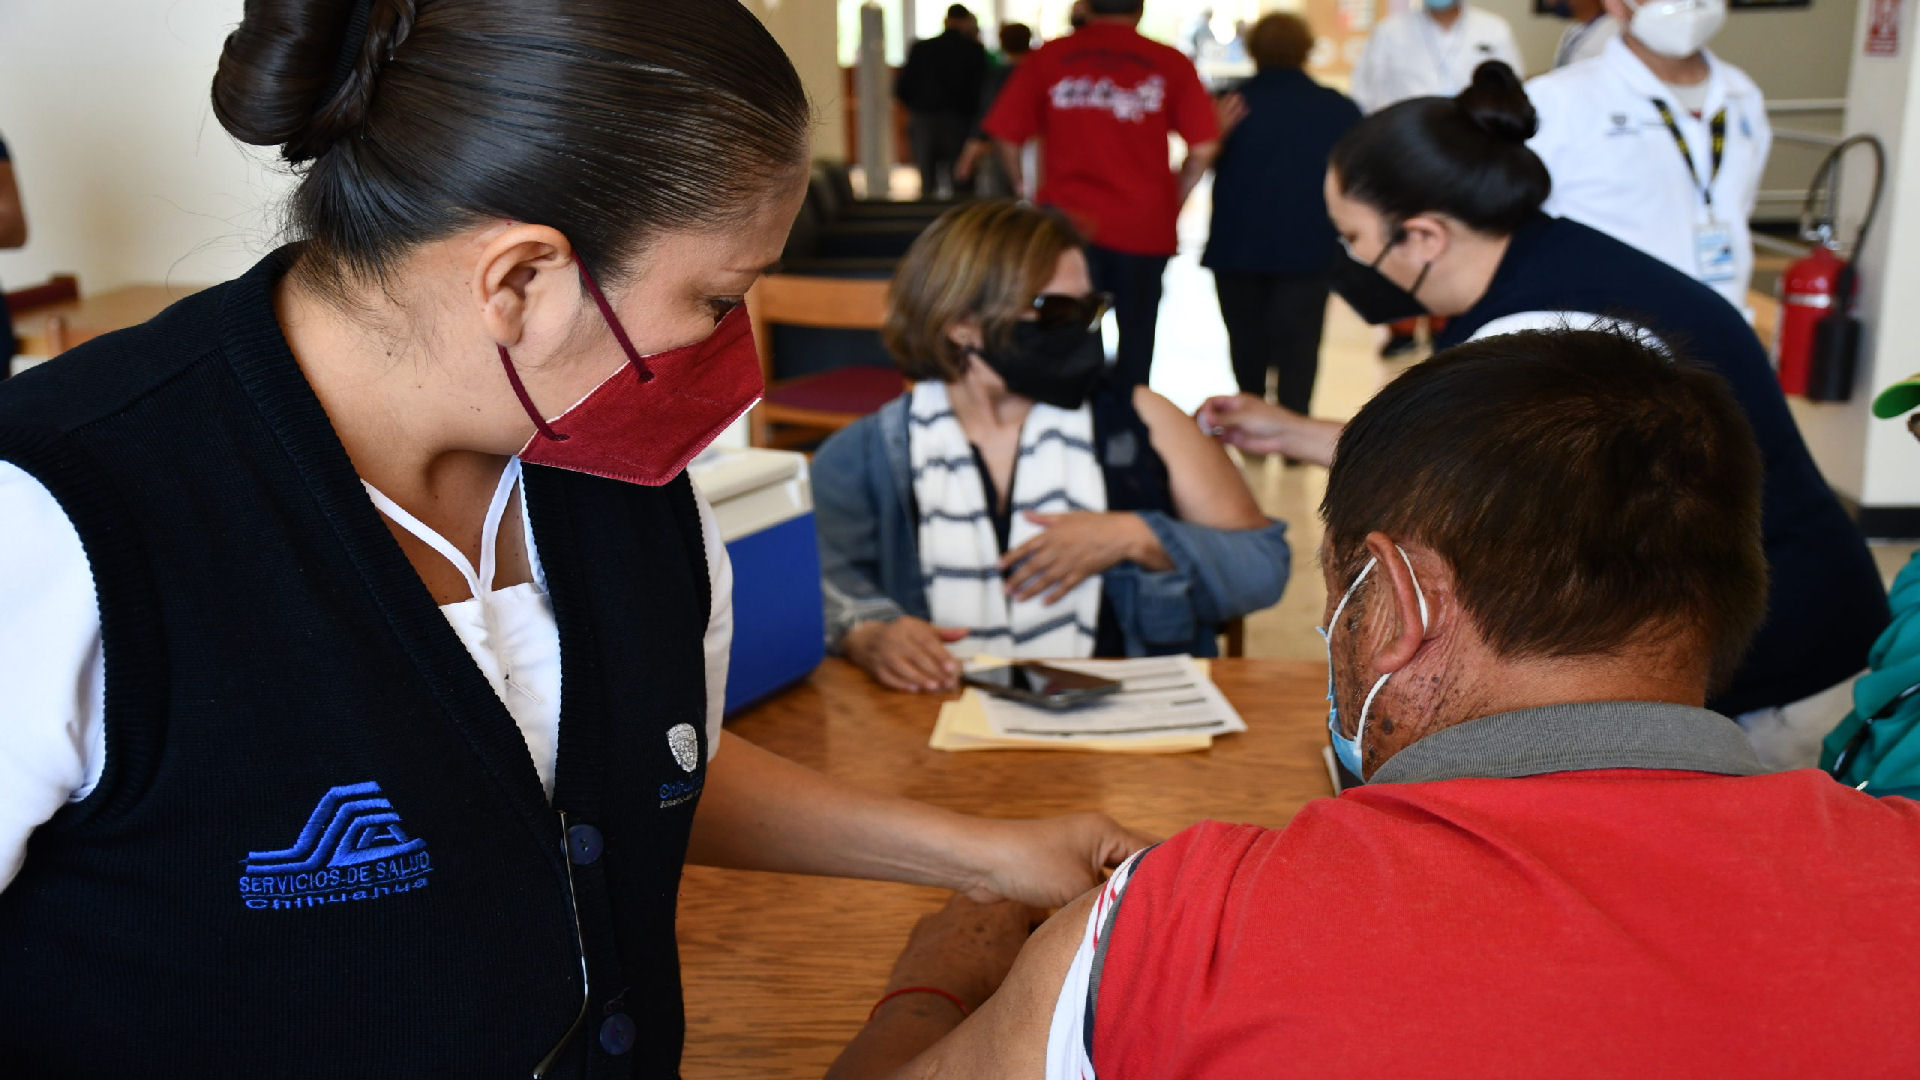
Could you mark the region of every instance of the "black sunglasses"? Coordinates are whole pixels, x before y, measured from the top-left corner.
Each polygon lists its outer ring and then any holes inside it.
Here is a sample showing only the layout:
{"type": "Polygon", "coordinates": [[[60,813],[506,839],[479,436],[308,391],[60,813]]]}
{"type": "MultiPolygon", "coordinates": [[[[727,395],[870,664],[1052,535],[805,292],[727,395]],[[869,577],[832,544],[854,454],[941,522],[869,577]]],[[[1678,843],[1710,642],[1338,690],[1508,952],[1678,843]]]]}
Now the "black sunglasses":
{"type": "Polygon", "coordinates": [[[1055,329],[1070,327],[1093,329],[1111,308],[1113,300],[1111,293],[1095,292],[1082,296],[1046,293],[1036,296],[1031,306],[1036,315],[1036,320],[1043,329],[1055,329]]]}

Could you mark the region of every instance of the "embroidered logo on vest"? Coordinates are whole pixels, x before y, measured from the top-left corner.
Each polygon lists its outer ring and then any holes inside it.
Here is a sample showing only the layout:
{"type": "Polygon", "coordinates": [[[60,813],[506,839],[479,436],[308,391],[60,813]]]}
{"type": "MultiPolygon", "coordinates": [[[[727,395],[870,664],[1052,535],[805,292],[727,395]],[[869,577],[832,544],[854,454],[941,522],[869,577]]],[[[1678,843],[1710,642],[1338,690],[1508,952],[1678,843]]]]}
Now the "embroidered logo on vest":
{"type": "MultiPolygon", "coordinates": [[[[674,760],[685,773],[693,774],[700,764],[698,735],[692,725],[683,723],[675,725],[666,732],[666,739],[674,760]]],[[[703,786],[703,778],[689,775],[686,779],[662,783],[659,788],[660,807],[664,809],[687,802],[700,792],[703,786]]]]}
{"type": "Polygon", "coordinates": [[[290,910],[348,901],[372,899],[425,887],[431,867],[425,840],[409,837],[401,828],[400,817],[375,781],[334,787],[319,800],[293,847],[284,850],[249,852],[238,887],[246,907],[257,910],[290,910]]]}

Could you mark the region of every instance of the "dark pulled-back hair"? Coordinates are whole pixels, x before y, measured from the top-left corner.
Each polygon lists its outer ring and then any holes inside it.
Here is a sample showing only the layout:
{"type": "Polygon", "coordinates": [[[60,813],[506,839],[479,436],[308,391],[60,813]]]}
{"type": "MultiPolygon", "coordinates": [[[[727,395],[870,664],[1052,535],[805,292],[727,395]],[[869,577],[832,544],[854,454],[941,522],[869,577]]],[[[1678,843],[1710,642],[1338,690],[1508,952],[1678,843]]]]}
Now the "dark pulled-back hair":
{"type": "Polygon", "coordinates": [[[1626,331],[1556,330],[1497,336],[1457,347],[1411,369],[1376,395],[1343,430],[1321,508],[1332,570],[1344,580],[1359,572],[1371,530],[1424,543],[1450,563],[1462,607],[1491,648],[1511,658],[1600,656],[1666,637],[1675,647],[1696,642],[1717,683],[1731,676],[1764,616],[1768,569],[1760,536],[1762,461],[1744,413],[1719,375],[1650,347],[1626,331]]]}
{"type": "Polygon", "coordinates": [[[1539,209],[1550,193],[1551,183],[1546,165],[1525,144],[1537,131],[1537,116],[1518,78],[1506,64],[1490,60],[1476,68],[1471,85],[1454,98],[1426,97],[1400,102],[1362,120],[1336,144],[1329,161],[1341,193],[1371,207],[1393,222],[1401,222],[1421,213],[1441,211],[1481,233],[1508,236],[1539,209]]]}
{"type": "Polygon", "coordinates": [[[1144,0],[1089,0],[1089,10],[1094,15],[1131,15],[1140,14],[1144,7],[1144,0]]]}
{"type": "Polygon", "coordinates": [[[221,125],[243,143],[281,147],[284,160],[305,170],[288,208],[291,231],[305,242],[299,271],[335,293],[350,280],[386,280],[398,258],[415,246],[491,218],[536,223],[563,231],[586,263],[611,280],[659,230],[720,226],[752,215],[758,197],[805,166],[811,114],[797,73],[757,18],[735,0],[363,0],[365,23],[358,23],[355,0],[245,0],[243,20],[225,44],[211,91],[221,125]]]}

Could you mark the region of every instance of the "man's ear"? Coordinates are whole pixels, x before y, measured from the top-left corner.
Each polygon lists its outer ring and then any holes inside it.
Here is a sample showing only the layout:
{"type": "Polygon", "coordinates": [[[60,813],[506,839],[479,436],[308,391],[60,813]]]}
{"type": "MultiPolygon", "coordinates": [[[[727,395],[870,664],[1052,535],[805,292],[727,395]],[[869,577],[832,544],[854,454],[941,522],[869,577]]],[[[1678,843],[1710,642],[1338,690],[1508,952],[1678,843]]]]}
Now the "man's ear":
{"type": "Polygon", "coordinates": [[[514,224],[493,233],[479,246],[472,272],[473,299],[478,306],[486,333],[504,347],[519,345],[537,307],[562,302],[579,304],[578,271],[574,264],[573,249],[563,234],[549,226],[514,224]]]}
{"type": "Polygon", "coordinates": [[[1376,599],[1373,605],[1386,607],[1391,613],[1387,636],[1378,642],[1373,655],[1373,667],[1383,673],[1396,672],[1409,663],[1427,639],[1437,635],[1440,622],[1436,586],[1442,573],[1442,562],[1431,550],[1411,541],[1397,542],[1383,532],[1368,533],[1365,542],[1369,552],[1377,561],[1374,572],[1379,579],[1373,587],[1387,590],[1391,598],[1388,604],[1376,599]],[[1426,566],[1424,579],[1415,566],[1426,566]]]}

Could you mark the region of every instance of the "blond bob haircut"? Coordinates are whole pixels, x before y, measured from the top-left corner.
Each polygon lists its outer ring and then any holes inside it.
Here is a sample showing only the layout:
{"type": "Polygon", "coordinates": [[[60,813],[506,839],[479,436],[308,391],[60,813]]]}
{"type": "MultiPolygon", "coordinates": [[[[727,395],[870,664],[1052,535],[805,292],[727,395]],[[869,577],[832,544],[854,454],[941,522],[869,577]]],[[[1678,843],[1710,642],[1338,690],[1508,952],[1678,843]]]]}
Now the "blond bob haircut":
{"type": "Polygon", "coordinates": [[[1060,214],[1004,200],[969,202],[942,215],[916,239],[904,257],[892,282],[882,337],[886,347],[908,379],[952,382],[961,379],[968,366],[968,355],[947,336],[952,325],[972,317],[979,319],[988,349],[1004,345],[1019,318],[1053,276],[1061,254],[1084,247],[1084,240],[1060,214]]]}

